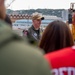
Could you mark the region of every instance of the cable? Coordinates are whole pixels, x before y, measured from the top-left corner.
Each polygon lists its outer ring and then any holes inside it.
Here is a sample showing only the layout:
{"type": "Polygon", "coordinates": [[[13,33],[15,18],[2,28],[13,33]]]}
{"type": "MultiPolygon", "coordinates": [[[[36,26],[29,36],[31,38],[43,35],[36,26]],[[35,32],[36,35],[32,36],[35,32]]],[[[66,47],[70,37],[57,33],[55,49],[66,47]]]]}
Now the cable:
{"type": "Polygon", "coordinates": [[[8,7],[6,8],[10,7],[10,5],[16,0],[12,0],[12,2],[6,6],[8,7]]]}

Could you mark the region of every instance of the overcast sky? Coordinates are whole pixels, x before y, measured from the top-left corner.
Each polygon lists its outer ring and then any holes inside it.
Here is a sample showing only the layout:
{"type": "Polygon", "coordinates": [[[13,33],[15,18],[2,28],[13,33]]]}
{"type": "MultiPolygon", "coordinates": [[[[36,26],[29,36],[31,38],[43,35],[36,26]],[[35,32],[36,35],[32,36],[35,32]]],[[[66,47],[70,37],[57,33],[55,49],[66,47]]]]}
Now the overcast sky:
{"type": "MultiPolygon", "coordinates": [[[[25,9],[23,10],[28,9],[36,9],[40,8],[53,9],[69,9],[70,8],[70,4],[71,2],[75,2],[75,0],[15,0],[9,8],[15,10],[25,9]]],[[[8,0],[8,3],[12,1],[10,0],[8,0]]]]}

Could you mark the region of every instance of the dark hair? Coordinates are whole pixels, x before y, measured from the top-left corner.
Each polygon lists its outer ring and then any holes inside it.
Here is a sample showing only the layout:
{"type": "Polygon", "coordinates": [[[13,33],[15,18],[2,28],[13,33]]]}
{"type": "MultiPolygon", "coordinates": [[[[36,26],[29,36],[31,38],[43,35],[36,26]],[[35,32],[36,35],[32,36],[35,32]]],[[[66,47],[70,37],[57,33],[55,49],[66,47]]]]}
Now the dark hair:
{"type": "Polygon", "coordinates": [[[8,25],[12,27],[12,23],[9,16],[7,15],[6,14],[5,21],[7,24],[8,22],[8,25]]]}
{"type": "Polygon", "coordinates": [[[55,50],[61,49],[62,48],[69,47],[73,45],[74,45],[73,38],[70,30],[68,26],[69,25],[65,25],[67,24],[61,21],[57,20],[58,21],[54,21],[49,24],[46,28],[44,32],[40,41],[39,46],[41,48],[45,51],[45,53],[51,52],[55,50]]]}

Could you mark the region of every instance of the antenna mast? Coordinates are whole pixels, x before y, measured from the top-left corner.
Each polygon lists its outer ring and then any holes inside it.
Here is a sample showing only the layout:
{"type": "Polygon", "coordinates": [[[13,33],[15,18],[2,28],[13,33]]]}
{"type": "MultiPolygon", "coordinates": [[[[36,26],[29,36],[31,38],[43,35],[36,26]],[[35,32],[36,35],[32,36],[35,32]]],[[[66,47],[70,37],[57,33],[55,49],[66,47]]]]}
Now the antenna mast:
{"type": "Polygon", "coordinates": [[[7,8],[11,6],[11,4],[16,0],[12,0],[8,5],[7,3],[7,8]]]}

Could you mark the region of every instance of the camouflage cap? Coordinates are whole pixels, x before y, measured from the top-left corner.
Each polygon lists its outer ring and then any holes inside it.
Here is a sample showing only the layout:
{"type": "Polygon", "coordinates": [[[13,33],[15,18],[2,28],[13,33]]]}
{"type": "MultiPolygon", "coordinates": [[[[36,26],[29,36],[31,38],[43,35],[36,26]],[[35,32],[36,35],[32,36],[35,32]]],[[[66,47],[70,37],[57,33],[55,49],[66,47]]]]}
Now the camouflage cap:
{"type": "Polygon", "coordinates": [[[34,20],[39,19],[44,20],[44,17],[42,16],[43,15],[37,12],[36,12],[32,14],[32,20],[34,20]]]}

